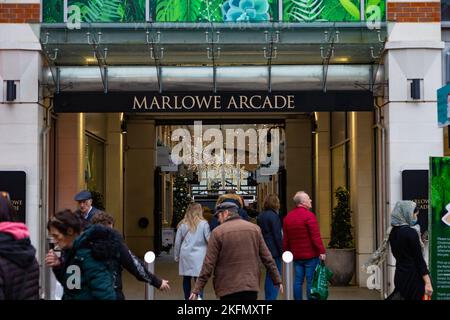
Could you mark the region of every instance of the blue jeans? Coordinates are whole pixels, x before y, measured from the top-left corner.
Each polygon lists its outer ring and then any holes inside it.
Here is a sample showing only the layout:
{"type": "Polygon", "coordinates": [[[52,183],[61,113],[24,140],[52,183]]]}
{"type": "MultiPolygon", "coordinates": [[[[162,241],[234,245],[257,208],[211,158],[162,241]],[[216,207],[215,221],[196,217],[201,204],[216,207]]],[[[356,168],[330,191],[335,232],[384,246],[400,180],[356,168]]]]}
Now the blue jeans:
{"type": "MultiPolygon", "coordinates": [[[[190,296],[191,292],[191,280],[193,279],[195,285],[195,281],[198,279],[195,277],[187,276],[183,276],[183,288],[185,299],[186,300],[188,300],[190,296]]],[[[203,298],[203,292],[202,290],[199,294],[200,297],[203,298]]]]}
{"type": "Polygon", "coordinates": [[[303,300],[303,283],[306,275],[306,279],[307,285],[306,284],[307,295],[307,299],[310,300],[310,292],[316,266],[319,264],[319,257],[303,260],[294,260],[295,271],[294,294],[295,300],[303,300]]]}
{"type": "MultiPolygon", "coordinates": [[[[269,273],[266,270],[265,287],[265,300],[276,300],[278,295],[279,289],[279,287],[275,287],[269,273]]],[[[276,264],[279,272],[281,276],[282,270],[281,259],[279,256],[278,258],[274,258],[276,264]]]]}

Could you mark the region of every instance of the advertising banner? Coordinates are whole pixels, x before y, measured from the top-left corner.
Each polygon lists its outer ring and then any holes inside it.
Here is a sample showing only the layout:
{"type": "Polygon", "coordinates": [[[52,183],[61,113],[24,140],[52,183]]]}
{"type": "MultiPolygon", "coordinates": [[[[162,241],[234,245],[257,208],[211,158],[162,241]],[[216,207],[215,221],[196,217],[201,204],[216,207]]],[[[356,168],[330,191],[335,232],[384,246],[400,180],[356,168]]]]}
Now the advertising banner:
{"type": "Polygon", "coordinates": [[[94,23],[113,23],[121,22],[126,23],[145,22],[194,23],[211,22],[224,23],[231,22],[235,23],[282,22],[294,23],[305,22],[342,22],[381,21],[385,20],[386,0],[189,0],[87,0],[68,0],[66,9],[63,0],[43,0],[43,23],[60,23],[65,21],[64,13],[67,12],[67,20],[72,20],[75,15],[80,16],[81,22],[94,23]]]}
{"type": "Polygon", "coordinates": [[[419,209],[418,222],[417,222],[420,226],[422,236],[428,229],[428,211],[429,203],[428,196],[429,198],[428,189],[428,178],[429,174],[428,170],[402,170],[402,200],[409,200],[414,201],[417,205],[419,209]]]}
{"type": "Polygon", "coordinates": [[[439,127],[443,127],[450,126],[450,85],[447,85],[437,90],[437,97],[438,103],[437,101],[438,121],[438,125],[439,127]]]}
{"type": "Polygon", "coordinates": [[[434,291],[432,299],[441,300],[450,300],[450,157],[430,157],[430,197],[431,203],[429,211],[430,253],[429,265],[434,291]]]}

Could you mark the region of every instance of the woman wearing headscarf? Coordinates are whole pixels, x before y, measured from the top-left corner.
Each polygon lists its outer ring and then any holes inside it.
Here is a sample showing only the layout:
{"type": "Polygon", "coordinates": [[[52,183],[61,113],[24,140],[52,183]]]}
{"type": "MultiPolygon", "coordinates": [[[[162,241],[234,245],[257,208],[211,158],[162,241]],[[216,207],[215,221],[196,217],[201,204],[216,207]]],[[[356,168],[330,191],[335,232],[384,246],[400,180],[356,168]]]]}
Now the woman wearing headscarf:
{"type": "Polygon", "coordinates": [[[0,300],[35,300],[39,298],[39,266],[35,257],[36,249],[31,245],[29,231],[26,225],[20,222],[14,222],[14,217],[15,211],[6,192],[0,192],[0,300]]]}
{"type": "Polygon", "coordinates": [[[210,228],[208,223],[203,217],[203,207],[198,203],[191,203],[187,209],[184,219],[179,222],[174,247],[175,257],[175,261],[179,261],[179,275],[183,276],[183,287],[185,298],[187,301],[191,293],[191,284],[192,278],[195,282],[200,273],[206,253],[210,232],[210,228]]]}
{"type": "Polygon", "coordinates": [[[375,264],[379,264],[384,258],[387,252],[387,243],[390,244],[392,253],[396,261],[396,268],[394,278],[394,282],[395,288],[390,297],[408,300],[421,300],[425,295],[430,297],[433,292],[431,281],[426,263],[423,257],[419,231],[414,227],[417,223],[418,209],[413,201],[398,201],[393,210],[391,217],[391,227],[388,231],[388,236],[383,243],[380,249],[378,249],[366,265],[375,264]]]}

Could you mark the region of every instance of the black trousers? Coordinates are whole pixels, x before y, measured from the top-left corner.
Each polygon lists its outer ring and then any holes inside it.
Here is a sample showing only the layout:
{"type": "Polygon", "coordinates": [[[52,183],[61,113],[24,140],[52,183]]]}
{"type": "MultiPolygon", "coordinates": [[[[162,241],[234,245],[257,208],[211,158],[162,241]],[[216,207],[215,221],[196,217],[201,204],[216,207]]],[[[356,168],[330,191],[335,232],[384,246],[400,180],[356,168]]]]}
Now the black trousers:
{"type": "Polygon", "coordinates": [[[254,291],[241,291],[243,292],[238,292],[220,297],[220,300],[257,300],[258,292],[254,291]]]}

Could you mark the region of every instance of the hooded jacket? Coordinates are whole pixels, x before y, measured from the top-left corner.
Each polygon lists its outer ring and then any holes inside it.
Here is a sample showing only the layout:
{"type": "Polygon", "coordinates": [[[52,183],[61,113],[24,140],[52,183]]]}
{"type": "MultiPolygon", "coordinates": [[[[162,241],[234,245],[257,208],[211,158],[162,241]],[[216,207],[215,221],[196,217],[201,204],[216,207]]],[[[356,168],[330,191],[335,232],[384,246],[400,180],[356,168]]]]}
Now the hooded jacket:
{"type": "Polygon", "coordinates": [[[29,231],[25,224],[13,222],[2,222],[0,225],[0,300],[31,300],[39,298],[39,266],[35,257],[36,250],[31,244],[29,237],[29,231]]]}
{"type": "Polygon", "coordinates": [[[120,255],[120,239],[115,231],[110,228],[100,225],[92,225],[87,227],[81,235],[75,239],[72,248],[66,251],[64,255],[64,262],[62,266],[58,268],[53,268],[56,277],[64,289],[63,300],[116,300],[115,283],[120,255]]]}

